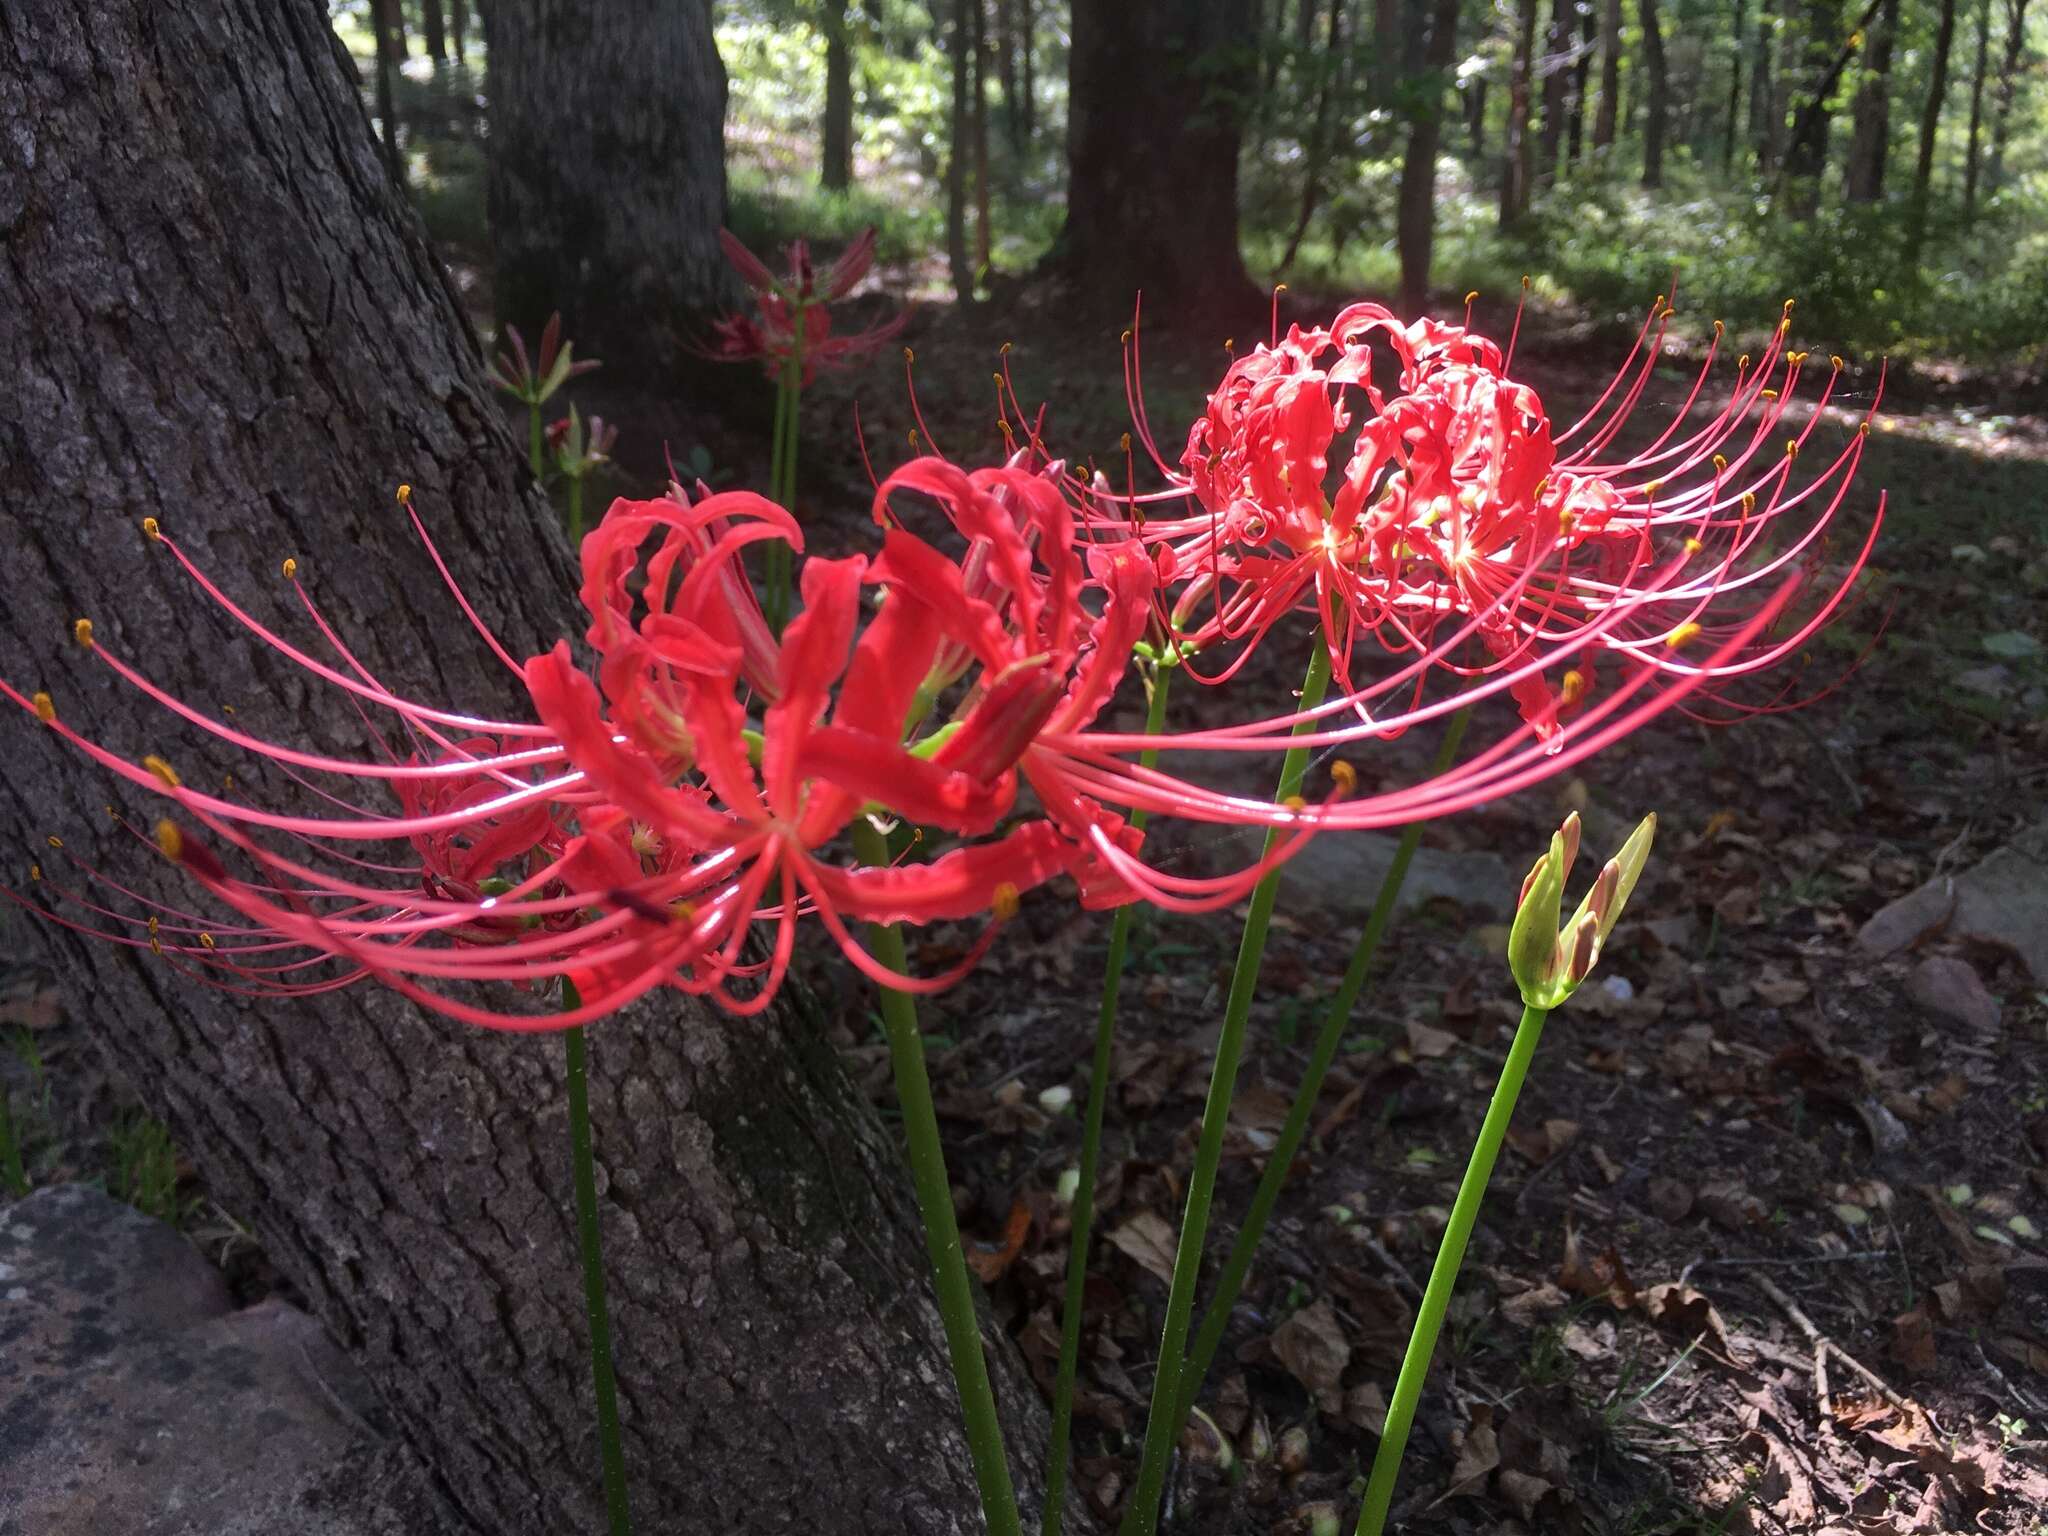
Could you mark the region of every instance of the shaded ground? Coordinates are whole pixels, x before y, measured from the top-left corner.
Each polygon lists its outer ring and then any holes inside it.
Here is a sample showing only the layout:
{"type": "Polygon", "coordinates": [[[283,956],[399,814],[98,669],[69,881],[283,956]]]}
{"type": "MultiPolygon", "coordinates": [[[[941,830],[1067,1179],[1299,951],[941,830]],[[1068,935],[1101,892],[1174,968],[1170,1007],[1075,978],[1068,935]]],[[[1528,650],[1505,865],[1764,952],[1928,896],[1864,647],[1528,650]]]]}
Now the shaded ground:
{"type": "MultiPolygon", "coordinates": [[[[2039,1530],[2048,1361],[2048,996],[2012,956],[1935,937],[1910,954],[1873,962],[1852,943],[1864,920],[1932,875],[1965,869],[2048,815],[2048,424],[2039,404],[1963,379],[1927,381],[1873,432],[1849,527],[1891,493],[1874,592],[1817,653],[1816,676],[1833,676],[1891,623],[1849,684],[1802,713],[1721,731],[1669,719],[1567,779],[1428,831],[1429,848],[1495,851],[1518,872],[1568,807],[1582,810],[1596,852],[1652,807],[1664,818],[1655,862],[1593,988],[1554,1019],[1477,1239],[1396,1500],[1418,1530],[2039,1530]],[[1907,975],[1930,952],[1964,961],[2003,1004],[1996,1024],[1967,1025],[1908,998],[1907,975]]],[[[1476,890],[1409,914],[1384,953],[1203,1402],[1215,1428],[1194,1440],[1175,1484],[1175,1530],[1315,1530],[1318,1511],[1353,1506],[1416,1293],[1514,1019],[1494,898],[1476,890]]],[[[1049,1383],[1066,1246],[1059,1180],[1072,1163],[1108,923],[1049,894],[1034,900],[978,972],[926,1010],[956,1175],[998,1315],[1049,1383]]],[[[1127,988],[1077,1434],[1080,1480],[1106,1514],[1127,1486],[1150,1385],[1171,1237],[1236,937],[1236,914],[1145,922],[1127,988]]],[[[16,972],[0,1005],[21,1046],[3,1060],[31,1182],[95,1175],[176,1217],[260,1290],[261,1263],[128,1110],[38,981],[16,972]]],[[[1116,334],[1078,334],[1019,296],[975,318],[931,310],[910,328],[928,439],[966,461],[995,451],[993,365],[1003,341],[1021,394],[1051,396],[1054,440],[1115,465],[1125,418],[1116,334]]],[[[1229,1240],[1353,939],[1342,869],[1283,887],[1211,1247],[1229,1240]]],[[[802,499],[815,550],[865,548],[865,471],[852,429],[854,396],[877,467],[900,460],[913,421],[888,360],[806,399],[802,499]]],[[[764,484],[767,396],[739,374],[719,415],[682,413],[600,373],[578,402],[621,420],[620,474],[603,493],[656,489],[665,445],[720,483],[764,484]]],[[[1599,392],[1611,331],[1541,320],[1519,367],[1563,417],[1599,392]]],[[[1223,360],[1217,339],[1160,332],[1148,339],[1151,412],[1169,453],[1223,360]]],[[[806,959],[845,1050],[886,1107],[888,1068],[865,1001],[828,956],[806,959]]],[[[1352,757],[1368,785],[1412,775],[1434,744],[1415,740],[1352,757]]],[[[919,966],[938,969],[971,935],[945,927],[923,934],[919,966]]],[[[1223,836],[1181,850],[1190,868],[1244,858],[1244,841],[1223,836]]],[[[1278,657],[1240,686],[1270,699],[1290,685],[1278,657]]],[[[1838,439],[1875,384],[1868,368],[1852,376],[1838,439]]],[[[1685,398],[1676,372],[1644,404],[1652,416],[1685,398]]]]}

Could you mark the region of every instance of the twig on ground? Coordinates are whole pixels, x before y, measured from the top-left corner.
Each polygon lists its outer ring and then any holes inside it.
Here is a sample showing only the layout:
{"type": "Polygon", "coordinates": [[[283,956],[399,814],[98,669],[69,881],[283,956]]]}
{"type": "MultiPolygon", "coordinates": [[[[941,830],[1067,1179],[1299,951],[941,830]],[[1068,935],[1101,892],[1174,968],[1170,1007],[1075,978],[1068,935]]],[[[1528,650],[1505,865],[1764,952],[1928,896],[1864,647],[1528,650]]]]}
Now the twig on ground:
{"type": "Polygon", "coordinates": [[[1816,1355],[1829,1351],[1902,1414],[1920,1417],[1939,1434],[1944,1433],[1938,1423],[1926,1408],[1896,1392],[1884,1380],[1823,1333],[1791,1297],[1766,1276],[1756,1275],[1753,1282],[1781,1308],[1807,1338],[1816,1355]]]}

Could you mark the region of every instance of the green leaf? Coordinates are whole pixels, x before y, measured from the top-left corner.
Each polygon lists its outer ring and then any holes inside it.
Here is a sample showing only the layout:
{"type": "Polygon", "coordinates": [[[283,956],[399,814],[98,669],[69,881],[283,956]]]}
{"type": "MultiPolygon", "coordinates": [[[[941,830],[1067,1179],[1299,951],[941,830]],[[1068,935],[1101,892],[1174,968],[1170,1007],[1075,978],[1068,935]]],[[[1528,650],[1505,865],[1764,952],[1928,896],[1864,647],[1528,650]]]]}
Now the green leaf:
{"type": "Polygon", "coordinates": [[[2025,632],[2015,630],[2001,632],[1985,636],[1982,641],[1983,650],[1998,658],[2010,660],[2024,660],[2039,656],[2043,649],[2041,642],[2025,632]]]}

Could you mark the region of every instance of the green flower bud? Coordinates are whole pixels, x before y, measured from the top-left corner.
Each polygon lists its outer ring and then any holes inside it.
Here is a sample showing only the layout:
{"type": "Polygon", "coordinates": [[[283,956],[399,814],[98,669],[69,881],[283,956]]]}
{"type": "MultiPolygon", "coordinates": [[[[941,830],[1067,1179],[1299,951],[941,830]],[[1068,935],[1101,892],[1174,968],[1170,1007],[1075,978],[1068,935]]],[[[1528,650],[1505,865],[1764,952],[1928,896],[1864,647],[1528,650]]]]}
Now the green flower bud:
{"type": "Polygon", "coordinates": [[[1579,820],[1575,812],[1552,839],[1551,847],[1526,878],[1507,948],[1510,967],[1527,1006],[1548,1010],[1563,1003],[1596,966],[1600,954],[1646,865],[1656,828],[1656,815],[1647,816],[1603,869],[1572,918],[1559,929],[1562,889],[1579,845],[1579,820]]]}

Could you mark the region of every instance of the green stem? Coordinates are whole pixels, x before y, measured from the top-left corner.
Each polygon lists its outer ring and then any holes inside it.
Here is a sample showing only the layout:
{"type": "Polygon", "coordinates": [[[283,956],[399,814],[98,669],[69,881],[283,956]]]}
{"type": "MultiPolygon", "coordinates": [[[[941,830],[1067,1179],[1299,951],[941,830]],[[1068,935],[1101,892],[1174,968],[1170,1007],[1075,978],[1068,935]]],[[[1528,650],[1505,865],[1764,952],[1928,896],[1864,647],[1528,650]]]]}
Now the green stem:
{"type": "MultiPolygon", "coordinates": [[[[772,631],[779,635],[784,621],[782,606],[787,578],[784,571],[789,549],[784,541],[768,540],[763,546],[764,614],[772,631]]],[[[778,378],[771,440],[768,500],[786,508],[787,504],[782,485],[786,438],[789,434],[789,395],[786,372],[778,378]]]]}
{"type": "MultiPolygon", "coordinates": [[[[566,1058],[572,1161],[604,1489],[610,1536],[630,1536],[631,1528],[610,1343],[609,1319],[593,1163],[587,1085],[588,1077],[585,1032],[581,1026],[563,1030],[566,1058]]],[[[579,1008],[581,999],[573,983],[564,981],[564,1011],[579,1008]]]]}
{"type": "MultiPolygon", "coordinates": [[[[1223,1336],[1274,1205],[1292,1167],[1329,1068],[1347,1030],[1366,977],[1389,925],[1420,839],[1422,822],[1406,825],[1367,922],[1327,1014],[1306,1071],[1197,1334],[1183,1382],[1174,1424],[1184,1426],[1223,1336]]],[[[1432,778],[1443,774],[1451,766],[1470,720],[1469,705],[1453,715],[1432,769],[1432,778]]]]}
{"type": "MultiPolygon", "coordinates": [[[[1047,1465],[1047,1490],[1041,1536],[1059,1536],[1063,1521],[1073,1400],[1104,1115],[1109,1088],[1112,1048],[1125,958],[1138,904],[1131,902],[1118,907],[1113,918],[1092,1062],[1078,1179],[1072,1202],[1070,1248],[1065,1290],[1062,1335],[1047,1465]]],[[[1162,729],[1172,669],[1163,663],[1150,672],[1146,735],[1157,735],[1162,729]]],[[[1130,816],[1132,828],[1142,830],[1149,816],[1141,808],[1130,816]]],[[[1140,757],[1142,767],[1156,766],[1157,750],[1145,750],[1140,757]]]]}
{"type": "Polygon", "coordinates": [[[1548,1011],[1526,1006],[1462,1181],[1429,1278],[1392,1396],[1356,1530],[1358,1536],[1380,1536],[1389,1510],[1401,1460],[1453,1288],[1490,1177],[1547,1016],[1548,1011]]]}
{"type": "MultiPolygon", "coordinates": [[[[990,1536],[1022,1536],[1000,1424],[987,1371],[971,1281],[964,1260],[913,996],[894,989],[881,987],[879,997],[904,1124],[906,1144],[977,1485],[990,1536]]],[[[900,924],[869,924],[873,952],[883,965],[902,973],[908,966],[900,924]]],[[[866,816],[853,822],[854,847],[863,862],[880,868],[890,862],[886,839],[866,816]]]]}
{"type": "Polygon", "coordinates": [[[544,482],[544,432],[541,408],[538,402],[529,402],[529,460],[531,469],[537,481],[544,482]]]}
{"type": "MultiPolygon", "coordinates": [[[[788,398],[782,453],[783,460],[778,503],[796,518],[796,476],[799,435],[798,431],[802,382],[801,357],[786,365],[781,388],[788,398]]],[[[793,551],[787,542],[776,544],[777,578],[775,625],[778,634],[793,612],[794,596],[792,588],[793,551]]]]}
{"type": "Polygon", "coordinates": [[[580,550],[583,534],[583,478],[579,475],[571,478],[568,490],[568,529],[572,548],[580,550]]]}
{"type": "MultiPolygon", "coordinates": [[[[1123,1536],[1147,1536],[1155,1529],[1170,1454],[1176,1439],[1184,1356],[1212,1198],[1245,1031],[1279,883],[1277,868],[1263,877],[1253,890],[1219,1039],[1176,1254],[1137,1488],[1122,1524],[1123,1536]]],[[[1331,674],[1328,650],[1319,633],[1312,638],[1312,656],[1301,690],[1300,708],[1312,709],[1322,701],[1331,674]]],[[[1285,753],[1275,797],[1283,801],[1298,795],[1310,752],[1298,746],[1285,753]]],[[[1317,723],[1304,719],[1293,727],[1297,736],[1313,731],[1317,723]]],[[[1277,827],[1269,830],[1264,845],[1269,852],[1283,833],[1277,827]]]]}

